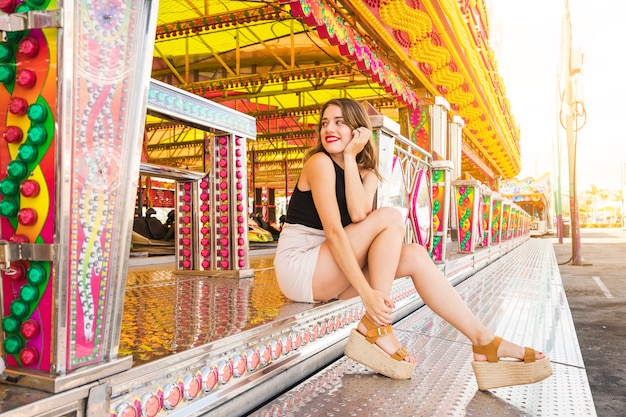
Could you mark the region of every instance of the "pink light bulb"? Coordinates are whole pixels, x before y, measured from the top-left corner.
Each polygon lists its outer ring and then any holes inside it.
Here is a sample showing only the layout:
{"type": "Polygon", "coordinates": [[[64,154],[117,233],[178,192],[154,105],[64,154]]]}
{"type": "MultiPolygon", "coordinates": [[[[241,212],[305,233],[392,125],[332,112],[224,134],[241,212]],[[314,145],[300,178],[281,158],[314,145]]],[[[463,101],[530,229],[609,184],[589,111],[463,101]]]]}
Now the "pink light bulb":
{"type": "Polygon", "coordinates": [[[21,224],[25,226],[29,226],[34,225],[37,221],[38,218],[37,213],[34,209],[30,208],[24,208],[19,211],[17,215],[18,221],[21,224]]]}
{"type": "Polygon", "coordinates": [[[36,83],[36,75],[34,71],[28,69],[24,69],[17,72],[16,83],[22,87],[27,88],[32,88],[36,83]]]}
{"type": "Polygon", "coordinates": [[[31,37],[25,37],[19,42],[18,51],[19,53],[24,55],[30,58],[34,58],[38,54],[39,50],[39,45],[38,41],[31,37]]]}
{"type": "Polygon", "coordinates": [[[19,97],[12,97],[9,102],[9,112],[15,115],[21,116],[26,114],[28,110],[28,105],[27,101],[23,98],[19,97]]]}
{"type": "Polygon", "coordinates": [[[16,126],[7,126],[7,127],[3,136],[6,141],[6,142],[15,144],[21,142],[23,138],[23,133],[22,129],[16,126]]]}
{"type": "Polygon", "coordinates": [[[28,180],[23,181],[20,187],[21,194],[25,197],[26,197],[30,198],[35,197],[39,194],[40,190],[40,187],[38,182],[37,181],[28,179],[28,180]]]}

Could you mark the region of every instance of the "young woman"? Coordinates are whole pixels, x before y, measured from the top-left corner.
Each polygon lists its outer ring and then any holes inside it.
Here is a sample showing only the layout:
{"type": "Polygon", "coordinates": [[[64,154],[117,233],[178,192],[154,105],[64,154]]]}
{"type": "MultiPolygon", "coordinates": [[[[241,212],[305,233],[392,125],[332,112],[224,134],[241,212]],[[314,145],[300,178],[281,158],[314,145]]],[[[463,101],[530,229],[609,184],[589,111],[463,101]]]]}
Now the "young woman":
{"type": "Polygon", "coordinates": [[[552,372],[549,359],[539,352],[519,346],[495,336],[470,311],[455,290],[435,266],[425,249],[417,244],[403,244],[406,221],[397,209],[386,207],[372,210],[379,177],[376,150],[373,144],[369,117],[360,103],[349,99],[332,99],[323,106],[318,127],[318,143],[307,152],[303,169],[292,195],[274,260],[278,283],[285,296],[297,302],[314,302],[360,296],[367,313],[350,335],[346,355],[384,375],[398,379],[409,379],[416,365],[416,358],[400,345],[391,328],[391,316],[394,306],[390,296],[393,279],[410,276],[423,301],[436,313],[466,336],[473,344],[474,360],[473,365],[480,389],[531,383],[547,378],[552,372]],[[520,359],[502,361],[498,358],[520,359]]]}

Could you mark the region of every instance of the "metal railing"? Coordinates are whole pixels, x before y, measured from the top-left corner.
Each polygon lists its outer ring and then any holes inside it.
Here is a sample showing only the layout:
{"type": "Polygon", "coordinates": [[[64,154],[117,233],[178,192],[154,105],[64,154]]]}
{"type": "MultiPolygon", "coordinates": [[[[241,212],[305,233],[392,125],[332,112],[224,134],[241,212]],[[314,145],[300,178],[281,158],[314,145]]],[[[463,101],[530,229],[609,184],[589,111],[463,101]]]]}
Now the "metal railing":
{"type": "Polygon", "coordinates": [[[418,243],[423,244],[426,236],[419,236],[418,230],[422,230],[428,234],[427,247],[432,240],[432,193],[430,181],[431,176],[432,156],[428,152],[402,136],[396,136],[394,146],[394,156],[398,159],[395,161],[401,165],[408,194],[409,210],[409,216],[410,220],[407,224],[407,228],[405,238],[405,242],[410,243],[418,243]],[[420,181],[426,180],[427,184],[421,184],[420,181]]]}

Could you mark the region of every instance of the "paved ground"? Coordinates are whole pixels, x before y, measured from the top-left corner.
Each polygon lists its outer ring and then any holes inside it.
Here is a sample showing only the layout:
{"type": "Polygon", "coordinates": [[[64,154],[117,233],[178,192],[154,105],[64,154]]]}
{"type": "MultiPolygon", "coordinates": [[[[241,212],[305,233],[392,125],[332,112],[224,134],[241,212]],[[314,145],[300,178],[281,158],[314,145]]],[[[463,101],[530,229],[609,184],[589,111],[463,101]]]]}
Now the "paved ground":
{"type": "Polygon", "coordinates": [[[581,253],[583,260],[583,266],[575,266],[568,262],[572,254],[571,238],[564,238],[562,243],[552,236],[548,237],[553,243],[563,282],[570,306],[598,417],[622,417],[626,415],[626,343],[626,231],[621,229],[581,229],[581,253]]]}

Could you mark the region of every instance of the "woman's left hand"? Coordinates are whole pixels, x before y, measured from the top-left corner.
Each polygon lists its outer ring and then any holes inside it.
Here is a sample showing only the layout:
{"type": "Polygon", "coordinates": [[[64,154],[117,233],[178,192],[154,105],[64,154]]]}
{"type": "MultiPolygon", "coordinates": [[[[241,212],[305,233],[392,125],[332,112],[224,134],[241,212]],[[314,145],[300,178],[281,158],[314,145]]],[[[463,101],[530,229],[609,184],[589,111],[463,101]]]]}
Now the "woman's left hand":
{"type": "Polygon", "coordinates": [[[373,289],[366,294],[360,295],[367,313],[371,320],[378,326],[384,326],[391,323],[391,315],[394,305],[391,299],[384,293],[373,289]]]}
{"type": "Polygon", "coordinates": [[[352,139],[349,143],[344,150],[344,156],[351,156],[355,158],[364,148],[369,141],[372,135],[372,131],[365,127],[360,127],[352,131],[352,139]]]}

